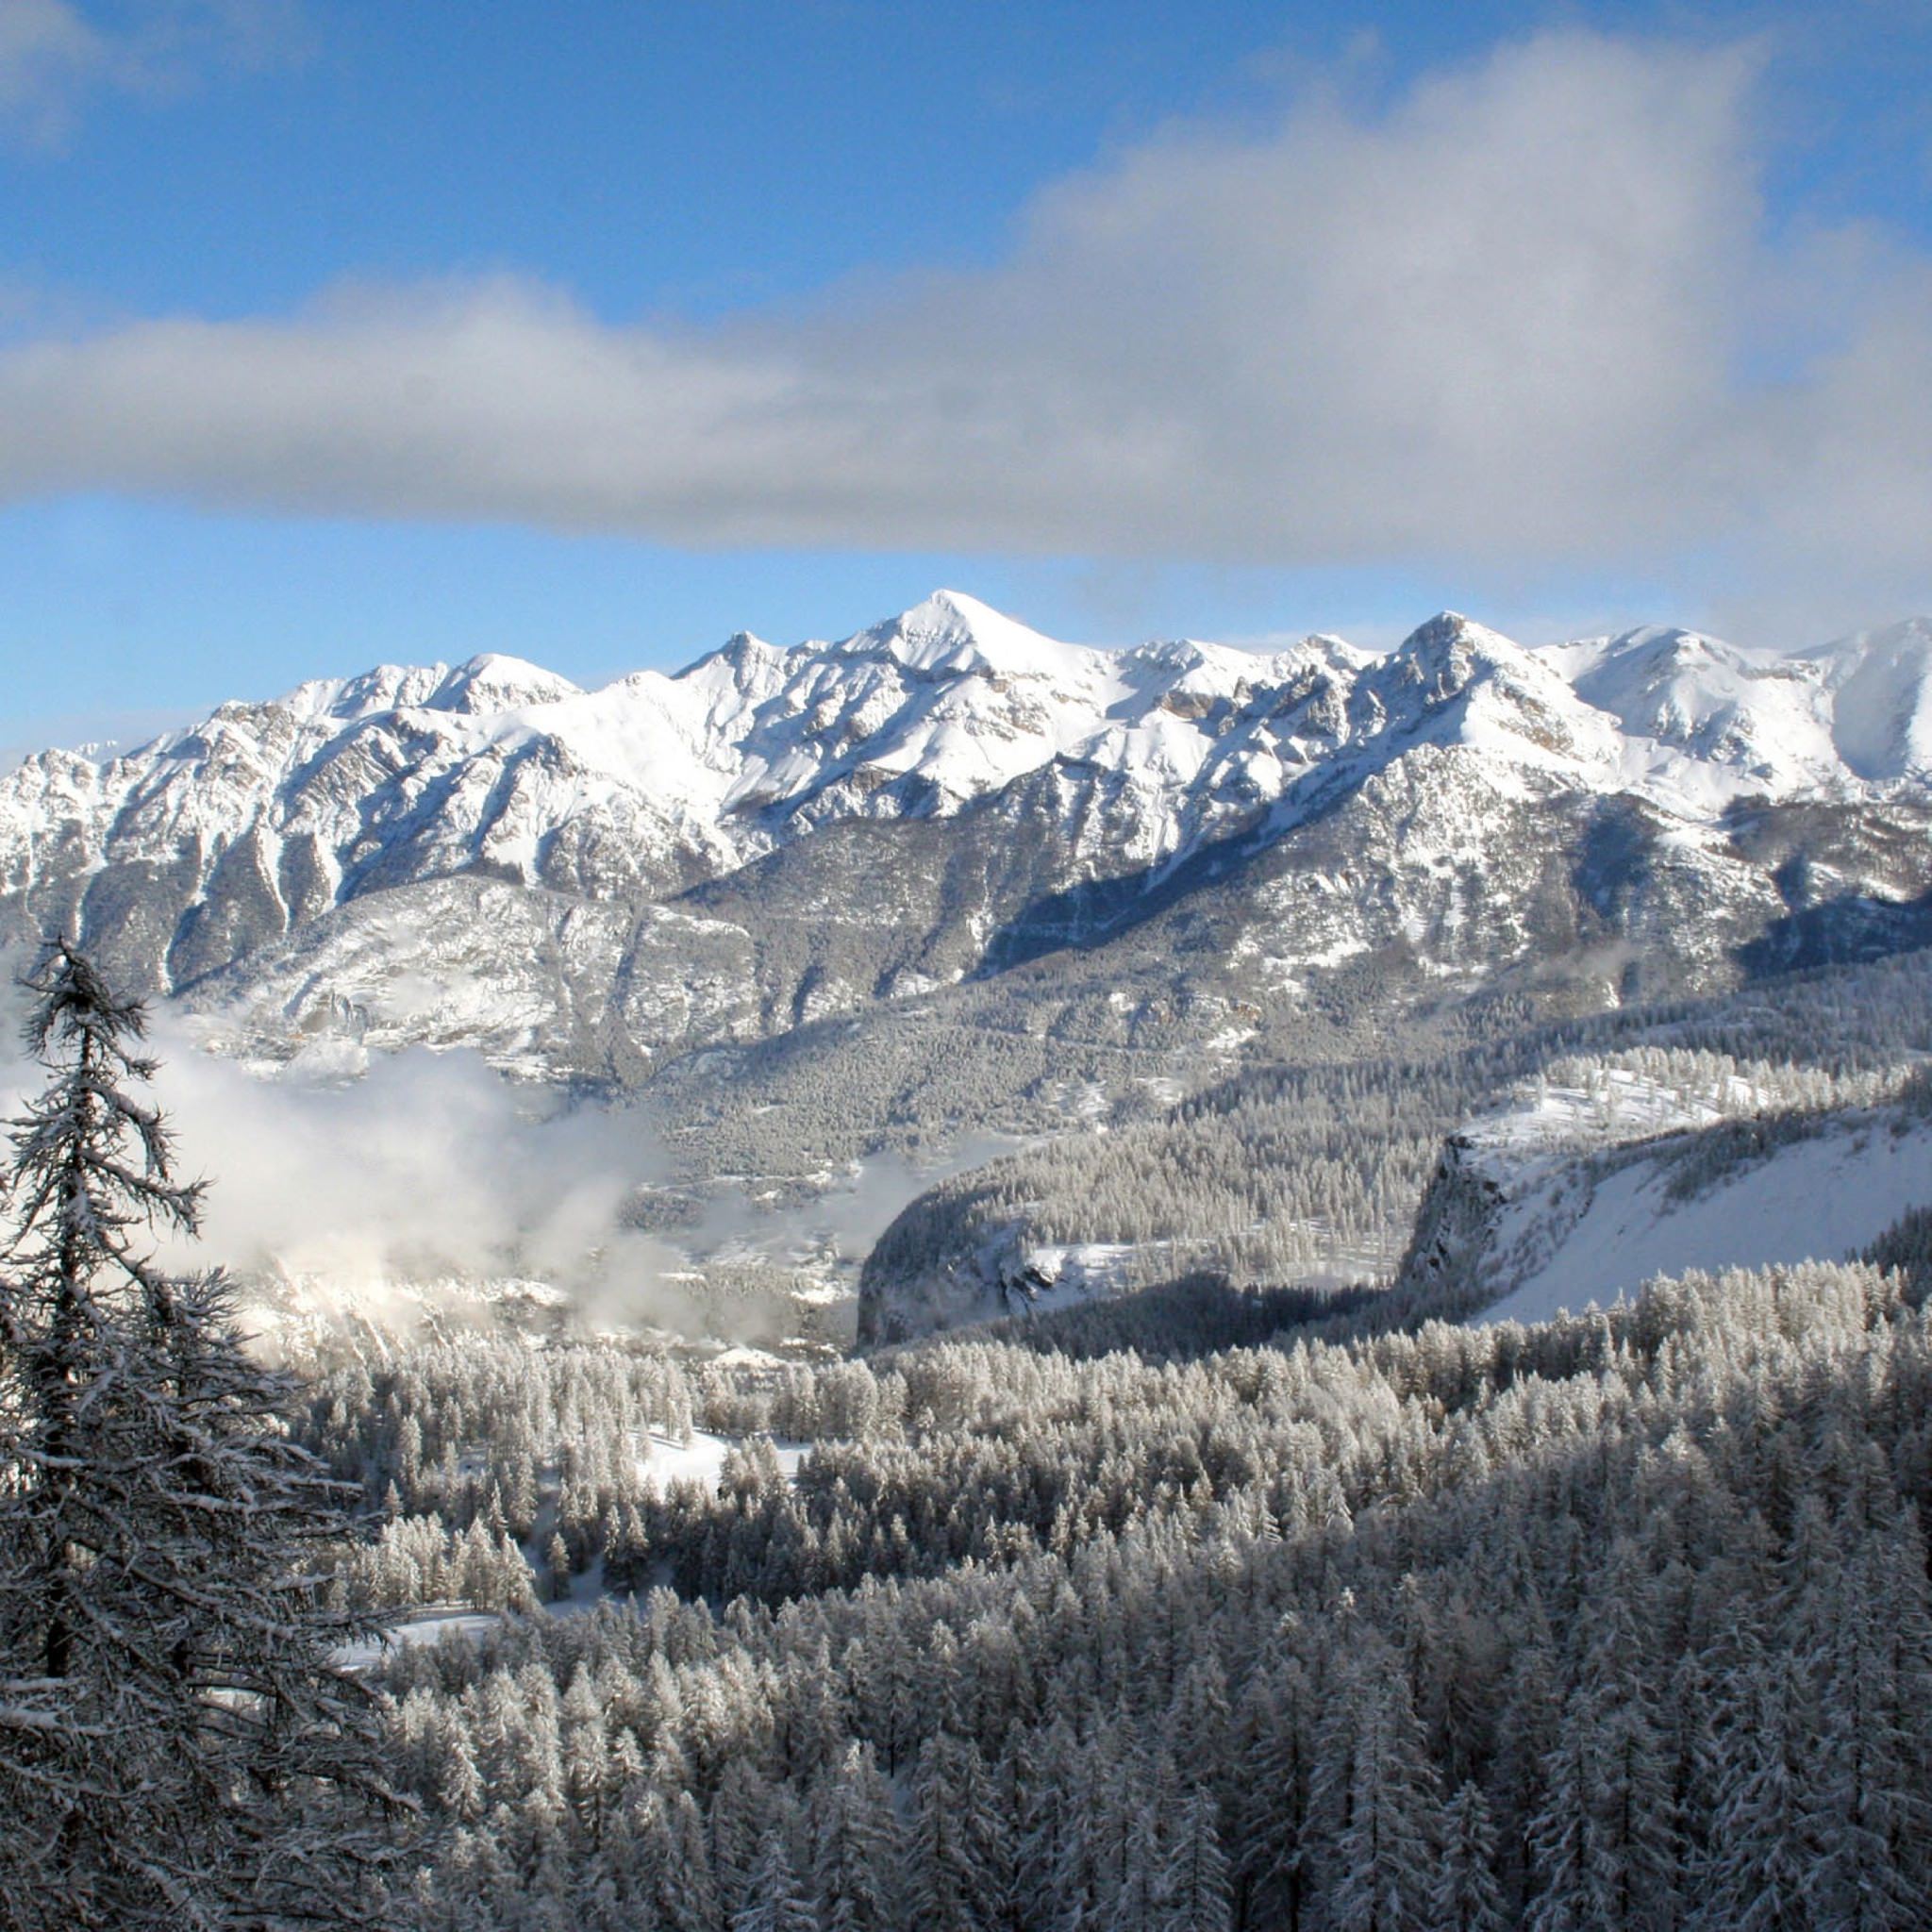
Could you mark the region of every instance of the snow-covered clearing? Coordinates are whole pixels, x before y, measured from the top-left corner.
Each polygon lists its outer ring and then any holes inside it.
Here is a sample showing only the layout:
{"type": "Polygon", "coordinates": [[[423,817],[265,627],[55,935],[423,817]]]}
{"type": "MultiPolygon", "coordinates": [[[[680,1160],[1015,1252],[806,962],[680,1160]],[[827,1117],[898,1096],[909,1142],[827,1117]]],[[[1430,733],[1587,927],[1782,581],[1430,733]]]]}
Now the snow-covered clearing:
{"type": "MultiPolygon", "coordinates": [[[[725,1458],[735,1449],[745,1449],[749,1439],[738,1439],[695,1429],[689,1443],[653,1430],[649,1438],[649,1455],[639,1461],[639,1474],[665,1489],[676,1481],[698,1481],[714,1488],[722,1479],[725,1458]]],[[[773,1441],[778,1465],[788,1481],[794,1479],[800,1465],[812,1447],[809,1442],[773,1441]]]]}
{"type": "Polygon", "coordinates": [[[371,1668],[388,1654],[403,1649],[439,1642],[448,1635],[468,1638],[502,1625],[505,1613],[461,1608],[429,1610],[391,1625],[380,1636],[342,1646],[334,1653],[334,1660],[339,1667],[355,1671],[371,1668]]]}

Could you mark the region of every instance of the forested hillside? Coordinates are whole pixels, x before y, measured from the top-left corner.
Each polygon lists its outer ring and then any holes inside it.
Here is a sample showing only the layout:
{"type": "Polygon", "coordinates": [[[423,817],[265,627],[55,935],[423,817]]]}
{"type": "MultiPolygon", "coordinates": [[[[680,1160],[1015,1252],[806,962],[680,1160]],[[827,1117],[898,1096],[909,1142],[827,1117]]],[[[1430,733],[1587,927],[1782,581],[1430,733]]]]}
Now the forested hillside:
{"type": "MultiPolygon", "coordinates": [[[[534,1613],[401,1654],[383,1670],[396,1764],[451,1831],[414,1893],[415,1924],[444,1928],[823,1925],[1221,1927],[1736,1927],[1775,1897],[1793,1924],[1908,1927],[1923,1922],[1932,1779],[1932,1630],[1920,1518],[1932,1468],[1924,1233],[1907,1229],[1885,1260],[1691,1279],[1591,1320],[1252,1348],[1161,1362],[1116,1353],[1079,1362],[1011,1342],[927,1342],[878,1367],[793,1373],[739,1414],[793,1432],[834,1427],[788,1483],[769,1455],[747,1453],[710,1488],[612,1496],[598,1532],[606,1581],[640,1594],[582,1616],[534,1613]]],[[[597,1362],[504,1357],[480,1372],[407,1363],[358,1406],[355,1375],[326,1393],[321,1438],[365,1465],[372,1495],[421,1459],[408,1418],[473,1413],[479,1429],[514,1389],[534,1424],[469,1473],[472,1494],[509,1491],[564,1393],[569,1441],[608,1444],[665,1399],[597,1362]]]]}
{"type": "MultiPolygon", "coordinates": [[[[97,1923],[160,1928],[207,1891],[208,1927],[265,1924],[254,1900],[300,1896],[308,1921],[468,1932],[1014,1927],[1014,1932],[1334,1932],[1919,1926],[1932,1885],[1932,1612],[1922,1513],[1932,1497],[1932,1253],[1925,1212],[1908,1214],[1857,1257],[1665,1280],[1607,1313],[1468,1327],[1431,1319],[1436,1287],[1238,1289],[1212,1273],[819,1365],[550,1331],[410,1341],[370,1324],[288,1337],[293,1381],[243,1367],[217,1289],[158,1274],[124,1240],[125,1191],[167,1184],[165,1128],[115,1098],[107,1118],[133,1153],[86,1152],[108,1087],[85,1047],[15,1143],[73,1147],[100,1191],[84,1215],[39,1187],[53,1235],[8,1292],[32,1327],[8,1443],[8,1520],[74,1522],[10,1544],[0,1774],[29,1819],[4,1869],[89,1873],[0,1907],[40,1932],[48,1896],[102,1898],[97,1923]],[[253,1524],[268,1479],[289,1492],[282,1541],[250,1533],[188,1591],[147,1591],[155,1560],[122,1496],[153,1492],[185,1560],[227,1509],[253,1524]],[[206,1638],[185,1704],[139,1634],[162,1598],[192,1634],[241,1579],[275,1607],[206,1638]],[[109,1617],[148,1704],[117,1703],[113,1672],[70,1666],[66,1601],[109,1617]],[[127,1280],[85,1341],[62,1313],[85,1225],[111,1230],[89,1268],[127,1280]],[[224,1380],[182,1414],[175,1391],[200,1388],[170,1335],[191,1318],[224,1380]],[[228,1782],[225,1803],[159,1771],[178,1735],[228,1782]],[[119,1827],[80,1833],[90,1761],[119,1827]],[[276,1713],[308,1711],[292,1760],[276,1713]]],[[[1546,1032],[1519,1098],[1610,1158],[1674,1146],[1683,1190],[1866,1112],[1874,1138],[1924,1115],[1926,971],[1911,958],[1792,983],[1780,1003],[1692,1004],[1546,1032]]],[[[1491,1050],[1331,1091],[1335,1124],[1450,1104],[1491,1050]]],[[[60,952],[81,997],[76,1041],[144,1024],[60,952]]],[[[192,1222],[195,1190],[152,1194],[192,1222]]]]}

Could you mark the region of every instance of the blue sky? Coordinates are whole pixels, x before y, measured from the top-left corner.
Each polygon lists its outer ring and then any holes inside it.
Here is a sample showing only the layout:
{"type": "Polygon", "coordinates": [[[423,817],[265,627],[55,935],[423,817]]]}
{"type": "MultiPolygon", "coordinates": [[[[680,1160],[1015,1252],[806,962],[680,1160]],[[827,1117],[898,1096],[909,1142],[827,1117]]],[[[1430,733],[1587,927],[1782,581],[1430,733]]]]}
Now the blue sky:
{"type": "Polygon", "coordinates": [[[851,629],[951,582],[1064,636],[1383,634],[1451,603],[1533,635],[1665,616],[1793,641],[1932,601],[1924,373],[1932,372],[1932,26],[1909,0],[1832,7],[1263,7],[1217,1],[906,7],[864,0],[377,7],[298,0],[0,0],[0,745],[140,720],[376,661],[514,650],[585,680],[687,658],[741,625],[782,640],[851,629]]]}

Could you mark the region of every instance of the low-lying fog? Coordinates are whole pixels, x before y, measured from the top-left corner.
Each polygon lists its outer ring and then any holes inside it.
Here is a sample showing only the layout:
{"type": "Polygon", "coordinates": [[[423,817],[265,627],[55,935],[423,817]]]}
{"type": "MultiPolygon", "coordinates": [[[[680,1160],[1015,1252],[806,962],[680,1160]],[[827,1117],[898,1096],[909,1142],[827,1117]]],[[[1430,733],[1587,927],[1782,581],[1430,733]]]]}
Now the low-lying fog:
{"type": "MultiPolygon", "coordinates": [[[[222,1265],[245,1277],[299,1283],[310,1306],[336,1296],[363,1314],[407,1322],[420,1306],[419,1284],[538,1282],[563,1291],[589,1326],[656,1328],[691,1339],[773,1340],[786,1320],[770,1296],[741,1291],[747,1278],[777,1283],[808,1274],[824,1304],[856,1286],[856,1265],[900,1208],[943,1174],[985,1160],[1010,1143],[989,1137],[927,1168],[886,1152],[838,1176],[823,1195],[773,1206],[729,1185],[704,1195],[691,1226],[650,1234],[630,1224],[640,1190],[664,1185],[672,1171],[646,1100],[613,1108],[570,1102],[554,1091],[509,1083],[469,1049],[375,1058],[358,1078],[299,1061],[270,1075],[206,1051],[207,1024],[158,1004],[151,1011],[150,1051],[163,1064],[153,1090],[174,1130],[176,1177],[208,1180],[200,1241],[166,1251],[175,1266],[222,1265]],[[706,1264],[721,1265],[741,1291],[713,1292],[706,1264]]],[[[0,1071],[0,1103],[10,1117],[46,1078],[17,1045],[26,1008],[15,958],[6,971],[0,1012],[8,1045],[0,1071]]]]}

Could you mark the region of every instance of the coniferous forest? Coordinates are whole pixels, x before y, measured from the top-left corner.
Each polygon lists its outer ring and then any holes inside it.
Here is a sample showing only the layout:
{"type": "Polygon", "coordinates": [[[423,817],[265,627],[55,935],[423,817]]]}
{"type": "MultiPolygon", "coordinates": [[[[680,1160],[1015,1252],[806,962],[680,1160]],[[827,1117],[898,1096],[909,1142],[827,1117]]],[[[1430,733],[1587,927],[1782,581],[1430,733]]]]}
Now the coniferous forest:
{"type": "Polygon", "coordinates": [[[8,1204],[0,1743],[0,1920],[12,1926],[574,1928],[1291,1928],[1291,1932],[1916,1927],[1932,1894],[1932,1605],[1922,1516],[1932,1488],[1932,1225],[1911,1214],[1860,1258],[1658,1281],[1631,1305],[1533,1325],[1386,1322],[1372,1296],[1295,1298],[1191,1283],[1130,1303],[819,1363],[704,1361],[625,1341],[339,1334],[272,1372],[240,1344],[233,1290],[218,1276],[167,1274],[145,1257],[156,1226],[193,1227],[200,1193],[175,1181],[137,1005],[116,998],[83,957],[57,948],[32,983],[44,1091],[15,1126],[8,1204]]]}

